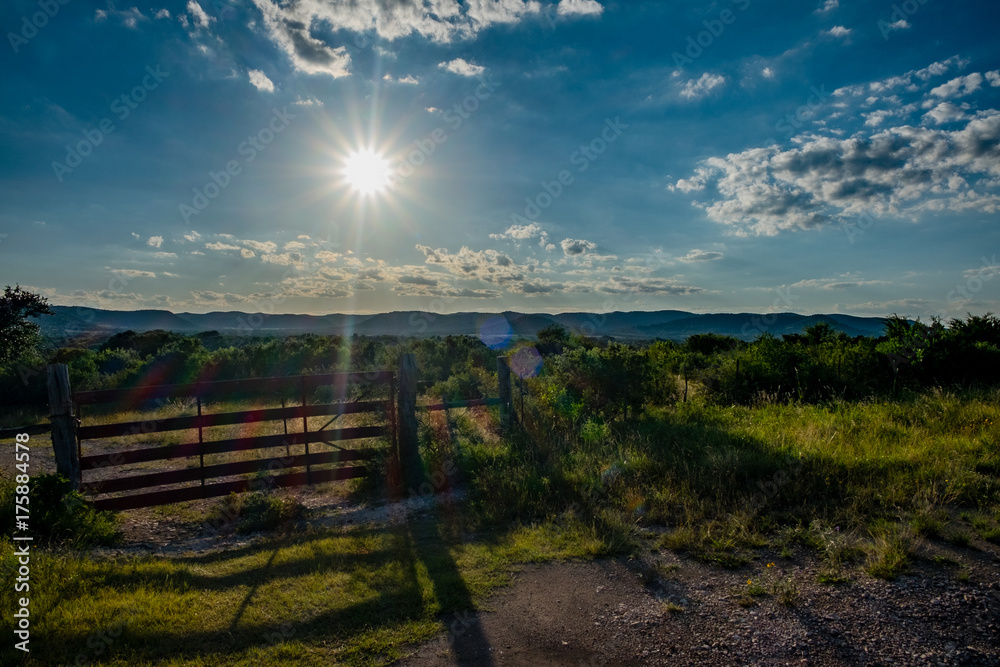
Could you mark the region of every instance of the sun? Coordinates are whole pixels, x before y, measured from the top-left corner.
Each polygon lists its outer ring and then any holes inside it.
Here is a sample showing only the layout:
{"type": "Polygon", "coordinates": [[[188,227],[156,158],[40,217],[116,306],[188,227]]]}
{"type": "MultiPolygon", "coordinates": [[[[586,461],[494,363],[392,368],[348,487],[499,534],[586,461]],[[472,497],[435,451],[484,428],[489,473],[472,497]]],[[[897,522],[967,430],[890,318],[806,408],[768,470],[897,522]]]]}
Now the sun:
{"type": "Polygon", "coordinates": [[[349,185],[360,193],[366,195],[378,193],[386,189],[389,184],[390,170],[389,162],[379,154],[369,149],[355,151],[347,157],[343,172],[349,185]]]}

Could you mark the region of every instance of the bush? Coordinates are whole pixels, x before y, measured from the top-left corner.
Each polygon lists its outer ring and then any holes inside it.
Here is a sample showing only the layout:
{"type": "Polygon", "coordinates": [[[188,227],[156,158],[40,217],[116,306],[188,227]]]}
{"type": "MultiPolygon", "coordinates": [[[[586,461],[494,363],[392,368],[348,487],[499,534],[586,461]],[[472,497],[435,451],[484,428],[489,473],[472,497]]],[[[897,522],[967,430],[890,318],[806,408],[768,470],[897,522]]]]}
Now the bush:
{"type": "Polygon", "coordinates": [[[576,406],[571,411],[577,414],[581,409],[583,415],[600,415],[609,420],[627,416],[630,410],[634,416],[646,401],[650,383],[650,368],[643,353],[629,346],[612,342],[605,349],[598,348],[588,349],[576,348],[557,357],[548,383],[563,390],[545,395],[550,400],[549,407],[559,412],[565,412],[566,406],[576,406]]]}
{"type": "Polygon", "coordinates": [[[238,533],[243,534],[273,530],[289,522],[301,519],[305,514],[305,507],[295,498],[283,498],[265,491],[255,491],[242,494],[232,493],[222,499],[210,513],[207,520],[211,525],[222,526],[229,526],[238,533]]]}
{"type": "MultiPolygon", "coordinates": [[[[111,512],[95,510],[79,492],[72,491],[70,481],[64,476],[52,474],[31,477],[29,485],[29,533],[39,543],[84,548],[94,546],[111,546],[121,539],[117,516],[111,512]]],[[[13,479],[0,478],[0,521],[4,535],[12,536],[14,532],[16,485],[13,479]]]]}

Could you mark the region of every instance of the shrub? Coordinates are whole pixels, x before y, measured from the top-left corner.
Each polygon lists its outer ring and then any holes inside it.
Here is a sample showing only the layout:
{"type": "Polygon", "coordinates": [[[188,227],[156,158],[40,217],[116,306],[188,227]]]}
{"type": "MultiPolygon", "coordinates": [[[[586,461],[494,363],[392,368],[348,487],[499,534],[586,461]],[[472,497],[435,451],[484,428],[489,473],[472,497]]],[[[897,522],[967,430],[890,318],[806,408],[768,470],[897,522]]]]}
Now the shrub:
{"type": "MultiPolygon", "coordinates": [[[[121,537],[115,513],[93,509],[79,492],[72,491],[70,481],[64,476],[51,474],[32,477],[29,484],[29,532],[37,542],[79,548],[114,545],[121,537]]],[[[12,479],[0,477],[0,524],[3,528],[3,534],[9,536],[14,534],[16,485],[12,479]]]]}
{"type": "Polygon", "coordinates": [[[230,527],[236,532],[242,534],[273,530],[289,522],[301,519],[305,514],[305,507],[295,498],[285,498],[263,491],[254,491],[242,494],[233,493],[219,501],[209,514],[207,522],[213,525],[230,527]]]}

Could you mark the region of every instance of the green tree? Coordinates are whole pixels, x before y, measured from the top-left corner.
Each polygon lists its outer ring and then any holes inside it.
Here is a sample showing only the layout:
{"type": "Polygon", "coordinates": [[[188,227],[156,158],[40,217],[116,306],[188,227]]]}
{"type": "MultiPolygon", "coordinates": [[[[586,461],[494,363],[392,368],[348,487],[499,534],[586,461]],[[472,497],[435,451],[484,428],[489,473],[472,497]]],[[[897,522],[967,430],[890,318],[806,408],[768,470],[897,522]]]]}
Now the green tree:
{"type": "Polygon", "coordinates": [[[561,354],[565,348],[570,347],[570,334],[566,329],[557,323],[554,323],[538,331],[538,344],[537,348],[541,355],[561,354]]]}
{"type": "Polygon", "coordinates": [[[14,289],[7,285],[0,299],[0,363],[10,363],[35,350],[41,341],[40,326],[29,319],[51,314],[47,298],[22,289],[17,285],[14,289]]]}

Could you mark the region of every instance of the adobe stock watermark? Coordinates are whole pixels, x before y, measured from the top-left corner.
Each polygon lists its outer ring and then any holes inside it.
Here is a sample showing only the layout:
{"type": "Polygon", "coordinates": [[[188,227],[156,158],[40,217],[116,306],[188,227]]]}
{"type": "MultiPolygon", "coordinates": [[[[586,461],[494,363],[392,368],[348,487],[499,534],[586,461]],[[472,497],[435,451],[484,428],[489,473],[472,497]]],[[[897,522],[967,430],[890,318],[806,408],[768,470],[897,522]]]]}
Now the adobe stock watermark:
{"type": "Polygon", "coordinates": [[[748,507],[752,513],[760,512],[778,493],[782,488],[801,474],[805,464],[803,459],[789,456],[785,466],[776,471],[772,477],[758,480],[757,485],[758,490],[748,499],[748,507]]]}
{"type": "Polygon", "coordinates": [[[15,55],[19,52],[21,46],[26,45],[32,39],[58,14],[61,7],[68,4],[70,0],[39,0],[37,4],[40,10],[30,15],[26,15],[22,17],[20,29],[17,33],[8,31],[7,38],[15,55]]]}
{"type": "MultiPolygon", "coordinates": [[[[276,313],[276,307],[285,302],[289,295],[287,290],[274,294],[272,294],[261,300],[255,301],[251,308],[256,308],[257,312],[249,313],[246,318],[240,315],[237,319],[236,333],[243,336],[252,335],[254,331],[262,327],[268,318],[276,313]]],[[[293,276],[296,271],[292,268],[288,268],[278,283],[293,276]]]]}
{"type": "MultiPolygon", "coordinates": [[[[526,204],[523,217],[516,213],[511,214],[512,224],[526,225],[540,216],[542,211],[548,208],[574,181],[574,176],[567,168],[557,173],[552,181],[541,180],[540,184],[542,189],[533,197],[525,197],[526,204]]],[[[589,167],[629,126],[620,121],[620,116],[605,119],[605,125],[597,136],[589,142],[582,145],[570,155],[569,160],[579,174],[585,172],[589,167]]]]}
{"type": "Polygon", "coordinates": [[[236,158],[230,159],[219,172],[209,171],[209,179],[201,188],[197,187],[193,188],[193,196],[190,204],[179,203],[179,212],[185,223],[190,223],[191,217],[199,214],[231,183],[233,178],[242,173],[243,167],[250,163],[274,141],[275,137],[283,131],[297,115],[289,113],[286,104],[280,111],[276,108],[272,109],[272,115],[267,124],[254,134],[250,135],[236,147],[236,151],[240,156],[244,156],[242,162],[236,158]]]}
{"type": "Polygon", "coordinates": [[[789,288],[779,287],[774,290],[777,295],[772,304],[768,313],[761,316],[756,315],[752,316],[748,322],[744,324],[740,331],[742,335],[748,337],[755,333],[759,336],[760,335],[768,332],[770,326],[776,323],[777,319],[777,313],[782,312],[781,308],[791,308],[792,304],[800,298],[796,295],[793,295],[789,288]]]}
{"type": "Polygon", "coordinates": [[[234,3],[228,0],[213,0],[210,7],[211,14],[220,20],[225,21],[232,20],[238,18],[238,12],[234,3]]]}
{"type": "Polygon", "coordinates": [[[841,227],[847,236],[849,243],[853,244],[857,238],[864,234],[867,230],[873,226],[875,222],[875,218],[870,211],[864,211],[858,215],[856,221],[841,221],[841,227]]]}
{"type": "MultiPolygon", "coordinates": [[[[448,140],[449,136],[444,127],[437,127],[426,136],[413,142],[413,148],[393,167],[388,176],[389,186],[396,186],[415,173],[438,148],[448,140]]],[[[489,99],[501,84],[494,79],[491,73],[480,79],[480,84],[473,93],[443,112],[442,117],[452,132],[456,132],[480,107],[481,103],[489,99]]]]}
{"type": "Polygon", "coordinates": [[[887,357],[894,373],[898,373],[901,367],[911,364],[920,358],[921,351],[928,349],[936,339],[940,338],[944,331],[943,327],[938,323],[926,329],[913,327],[914,334],[912,339],[908,341],[897,351],[887,353],[887,357]]]}
{"type": "Polygon", "coordinates": [[[995,254],[991,258],[981,257],[982,265],[977,269],[964,272],[967,278],[965,284],[957,284],[954,290],[949,291],[946,297],[948,303],[952,305],[952,309],[956,308],[958,304],[971,300],[973,296],[983,289],[985,283],[991,280],[1000,271],[995,254]]]}
{"type": "Polygon", "coordinates": [[[115,622],[100,631],[93,632],[87,637],[86,644],[88,651],[78,653],[72,664],[78,666],[97,664],[100,660],[101,656],[110,651],[111,647],[116,643],[128,626],[141,618],[145,612],[133,602],[120,612],[115,622]]]}
{"type": "Polygon", "coordinates": [[[806,121],[814,117],[818,111],[831,95],[825,89],[825,83],[818,88],[814,86],[810,86],[810,93],[805,103],[797,108],[794,113],[787,113],[784,118],[777,121],[774,127],[775,131],[781,132],[787,140],[800,130],[806,121]]]}
{"type": "MultiPolygon", "coordinates": [[[[687,36],[684,52],[674,51],[672,56],[675,67],[680,68],[684,65],[690,65],[715,43],[725,30],[726,26],[731,25],[737,20],[738,14],[731,9],[725,7],[716,18],[701,21],[706,28],[694,35],[687,36]]],[[[741,11],[745,11],[750,5],[750,0],[730,0],[741,11]]]]}
{"type": "MultiPolygon", "coordinates": [[[[115,125],[111,117],[104,117],[95,128],[82,130],[83,139],[74,144],[66,145],[66,156],[63,162],[53,161],[52,167],[58,182],[63,182],[64,176],[71,173],[104,141],[105,137],[115,131],[115,125]]],[[[140,83],[127,92],[115,98],[110,107],[110,111],[121,121],[127,119],[140,103],[147,99],[149,93],[157,88],[169,74],[161,70],[159,64],[154,68],[150,66],[145,67],[146,74],[140,83]]]]}
{"type": "Polygon", "coordinates": [[[884,41],[888,41],[890,34],[897,30],[910,27],[907,19],[913,15],[919,10],[921,6],[926,4],[930,0],[905,0],[904,2],[892,5],[892,12],[888,20],[880,19],[875,22],[882,36],[884,41]]]}

